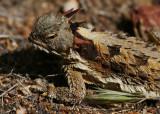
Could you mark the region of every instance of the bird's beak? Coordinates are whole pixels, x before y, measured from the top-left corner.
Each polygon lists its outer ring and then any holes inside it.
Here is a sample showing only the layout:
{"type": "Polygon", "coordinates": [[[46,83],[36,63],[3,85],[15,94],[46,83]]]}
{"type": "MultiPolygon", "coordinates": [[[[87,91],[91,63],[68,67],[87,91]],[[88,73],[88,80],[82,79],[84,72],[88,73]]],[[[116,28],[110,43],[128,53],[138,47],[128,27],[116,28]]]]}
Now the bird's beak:
{"type": "Polygon", "coordinates": [[[74,10],[72,9],[74,8],[71,9],[66,12],[61,15],[63,15],[69,18],[67,19],[69,20],[73,17],[80,11],[81,11],[81,8],[74,10]]]}

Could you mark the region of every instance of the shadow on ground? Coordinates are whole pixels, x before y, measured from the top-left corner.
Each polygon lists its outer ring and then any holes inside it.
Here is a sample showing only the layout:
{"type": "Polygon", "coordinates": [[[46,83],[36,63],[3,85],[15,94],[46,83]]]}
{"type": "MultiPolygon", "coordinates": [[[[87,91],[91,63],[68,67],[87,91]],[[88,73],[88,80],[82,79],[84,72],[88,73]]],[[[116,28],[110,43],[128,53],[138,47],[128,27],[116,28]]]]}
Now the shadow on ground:
{"type": "Polygon", "coordinates": [[[39,50],[37,50],[31,47],[31,48],[20,50],[22,51],[16,51],[12,53],[7,53],[0,56],[0,73],[10,73],[13,68],[13,70],[14,73],[27,74],[45,75],[49,75],[59,73],[59,68],[58,70],[59,65],[58,64],[58,60],[60,60],[57,56],[51,55],[39,50]]]}

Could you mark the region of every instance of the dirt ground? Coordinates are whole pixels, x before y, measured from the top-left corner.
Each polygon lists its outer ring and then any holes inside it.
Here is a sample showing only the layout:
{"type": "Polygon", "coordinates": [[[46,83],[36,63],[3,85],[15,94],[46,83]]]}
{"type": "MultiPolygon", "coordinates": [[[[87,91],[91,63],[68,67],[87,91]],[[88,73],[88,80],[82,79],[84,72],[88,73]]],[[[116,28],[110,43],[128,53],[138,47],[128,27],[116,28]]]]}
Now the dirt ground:
{"type": "Polygon", "coordinates": [[[106,105],[92,105],[87,102],[82,102],[82,104],[74,106],[66,105],[68,104],[54,103],[51,99],[41,96],[41,92],[33,93],[28,92],[28,88],[36,83],[33,80],[38,77],[48,81],[51,78],[55,78],[55,80],[59,80],[59,69],[55,69],[58,65],[54,60],[58,60],[54,55],[50,55],[36,49],[31,45],[27,39],[32,29],[37,18],[47,12],[51,10],[62,13],[72,8],[82,8],[81,12],[80,12],[71,20],[74,22],[87,21],[84,25],[85,27],[90,28],[96,31],[109,31],[123,33],[134,36],[133,25],[131,18],[131,12],[136,8],[140,6],[151,5],[160,5],[160,0],[0,0],[0,113],[15,113],[19,114],[32,113],[71,113],[112,113],[116,112],[123,113],[138,114],[146,112],[151,113],[160,113],[160,109],[158,108],[157,103],[151,104],[146,102],[141,104],[137,104],[131,105],[132,104],[106,105]]]}

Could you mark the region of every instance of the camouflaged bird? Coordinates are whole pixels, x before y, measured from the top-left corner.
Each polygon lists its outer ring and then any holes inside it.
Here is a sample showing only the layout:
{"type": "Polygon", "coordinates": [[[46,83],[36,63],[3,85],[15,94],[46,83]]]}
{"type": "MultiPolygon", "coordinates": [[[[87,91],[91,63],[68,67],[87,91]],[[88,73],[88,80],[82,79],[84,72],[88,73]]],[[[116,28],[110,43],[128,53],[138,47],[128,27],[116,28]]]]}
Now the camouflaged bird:
{"type": "Polygon", "coordinates": [[[45,14],[38,19],[29,37],[29,41],[33,43],[34,46],[39,48],[49,53],[54,54],[62,58],[62,61],[60,62],[64,77],[67,81],[69,87],[56,87],[53,85],[49,87],[48,92],[48,96],[53,98],[64,102],[79,103],[83,100],[86,94],[86,90],[85,83],[94,85],[98,86],[102,88],[106,88],[111,90],[128,92],[130,93],[139,92],[143,93],[147,98],[153,97],[160,97],[160,48],[147,43],[146,42],[137,40],[135,37],[128,37],[124,35],[117,34],[113,34],[109,32],[92,32],[91,30],[81,27],[81,23],[73,23],[69,20],[80,10],[74,10],[72,9],[63,14],[56,14],[52,12],[45,14]]]}

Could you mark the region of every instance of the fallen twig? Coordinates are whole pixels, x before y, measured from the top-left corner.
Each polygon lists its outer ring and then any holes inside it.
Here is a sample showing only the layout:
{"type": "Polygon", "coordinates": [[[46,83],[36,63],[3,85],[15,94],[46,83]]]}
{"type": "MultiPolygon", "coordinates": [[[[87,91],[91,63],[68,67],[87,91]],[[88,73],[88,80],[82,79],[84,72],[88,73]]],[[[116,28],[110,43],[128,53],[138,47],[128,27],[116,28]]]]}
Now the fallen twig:
{"type": "Polygon", "coordinates": [[[1,98],[3,96],[14,88],[20,84],[18,83],[17,83],[14,85],[6,91],[0,95],[1,98]]]}
{"type": "Polygon", "coordinates": [[[27,93],[27,97],[29,95],[30,97],[30,94],[23,85],[18,79],[16,79],[18,82],[24,89],[27,93]]]}
{"type": "Polygon", "coordinates": [[[4,111],[4,107],[3,96],[2,97],[2,114],[4,111]]]}
{"type": "Polygon", "coordinates": [[[10,35],[0,35],[0,39],[9,39],[10,37],[10,35]]]}

